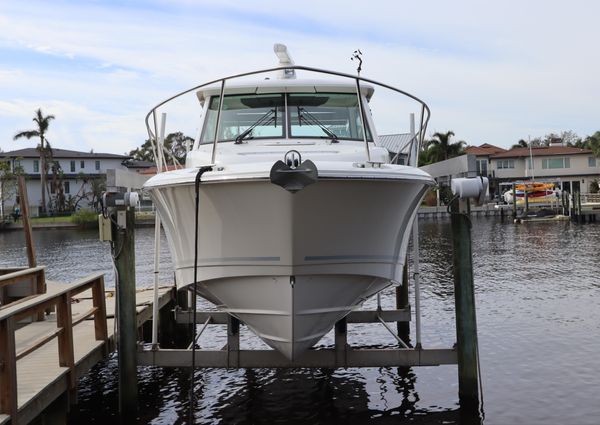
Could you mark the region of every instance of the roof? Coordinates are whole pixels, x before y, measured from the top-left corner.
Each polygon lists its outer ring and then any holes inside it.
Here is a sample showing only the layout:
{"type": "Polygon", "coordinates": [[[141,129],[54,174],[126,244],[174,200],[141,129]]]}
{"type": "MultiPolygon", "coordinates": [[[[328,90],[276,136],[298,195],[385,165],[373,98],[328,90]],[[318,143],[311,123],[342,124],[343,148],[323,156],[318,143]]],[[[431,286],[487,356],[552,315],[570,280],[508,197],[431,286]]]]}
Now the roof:
{"type": "Polygon", "coordinates": [[[132,158],[129,158],[123,162],[123,165],[127,167],[128,168],[137,168],[146,169],[151,167],[155,167],[155,163],[153,162],[141,160],[137,160],[132,158]]]}
{"type": "MultiPolygon", "coordinates": [[[[157,173],[157,167],[154,165],[151,167],[139,170],[138,173],[142,175],[156,175],[157,173]]],[[[182,168],[175,165],[169,165],[166,167],[167,171],[171,171],[176,170],[182,168]]]]}
{"type": "Polygon", "coordinates": [[[401,153],[409,154],[408,153],[409,142],[411,141],[411,133],[401,133],[399,134],[379,135],[379,146],[385,147],[389,152],[398,153],[399,149],[401,153]]]}
{"type": "MultiPolygon", "coordinates": [[[[585,154],[590,154],[593,152],[588,149],[584,149],[566,146],[545,146],[543,147],[535,147],[531,148],[531,155],[535,157],[544,156],[570,155],[585,154]]],[[[511,158],[530,157],[530,149],[526,147],[520,147],[518,148],[514,148],[507,151],[492,155],[491,158],[511,158]]]]}
{"type": "Polygon", "coordinates": [[[465,149],[465,153],[474,155],[481,156],[493,155],[499,153],[506,152],[506,149],[493,145],[486,143],[479,146],[470,146],[465,149]]]}
{"type": "MultiPolygon", "coordinates": [[[[53,157],[57,158],[98,159],[100,158],[109,159],[125,159],[130,156],[107,153],[97,153],[83,152],[63,149],[53,148],[52,147],[53,157]]],[[[5,152],[1,152],[0,157],[11,157],[34,158],[39,158],[40,154],[36,148],[26,148],[5,152]]]]}

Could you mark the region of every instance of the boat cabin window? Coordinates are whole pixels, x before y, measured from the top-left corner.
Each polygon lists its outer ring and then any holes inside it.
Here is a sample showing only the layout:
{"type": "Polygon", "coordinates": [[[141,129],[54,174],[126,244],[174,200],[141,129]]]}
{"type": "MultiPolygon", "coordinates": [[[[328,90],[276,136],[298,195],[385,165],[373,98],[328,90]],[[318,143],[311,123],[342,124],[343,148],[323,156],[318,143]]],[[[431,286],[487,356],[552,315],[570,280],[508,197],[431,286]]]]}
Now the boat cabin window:
{"type": "MultiPolygon", "coordinates": [[[[357,96],[353,93],[295,93],[286,95],[280,94],[258,94],[228,95],[224,96],[220,120],[218,142],[242,141],[254,139],[281,138],[286,137],[285,127],[289,136],[293,138],[318,138],[348,140],[363,140],[363,128],[359,113],[357,96]],[[287,103],[287,115],[285,109],[287,103]]],[[[217,121],[217,116],[219,105],[219,96],[212,96],[209,102],[201,137],[201,144],[213,143],[217,121]]],[[[372,137],[367,125],[367,140],[372,141],[372,137]]]]}
{"type": "MultiPolygon", "coordinates": [[[[280,138],[284,137],[284,99],[283,94],[267,94],[261,95],[252,94],[248,95],[225,95],[221,113],[218,138],[218,142],[233,141],[237,139],[280,138]]],[[[217,120],[217,114],[219,106],[219,96],[213,96],[210,100],[200,143],[213,143],[217,120]]]]}
{"type": "MultiPolygon", "coordinates": [[[[329,138],[333,135],[336,139],[357,140],[363,140],[363,127],[359,112],[358,97],[353,93],[301,93],[288,95],[288,106],[290,121],[290,137],[329,138]]],[[[367,139],[372,142],[371,133],[367,132],[367,139]]]]}

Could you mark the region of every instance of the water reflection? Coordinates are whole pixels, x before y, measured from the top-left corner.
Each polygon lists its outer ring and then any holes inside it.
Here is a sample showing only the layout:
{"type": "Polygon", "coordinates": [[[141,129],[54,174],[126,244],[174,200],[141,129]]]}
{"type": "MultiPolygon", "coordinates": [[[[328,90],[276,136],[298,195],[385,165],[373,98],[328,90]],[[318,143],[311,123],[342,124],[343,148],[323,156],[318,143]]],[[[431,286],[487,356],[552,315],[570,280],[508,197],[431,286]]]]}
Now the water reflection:
{"type": "MultiPolygon", "coordinates": [[[[481,361],[484,388],[486,423],[561,423],[596,424],[600,415],[596,392],[600,386],[600,343],[600,261],[600,224],[576,225],[568,222],[515,224],[492,218],[473,218],[473,255],[481,361]]],[[[362,423],[481,424],[482,420],[476,409],[459,408],[457,393],[457,371],[455,365],[401,369],[378,368],[335,370],[200,370],[196,372],[198,400],[194,410],[199,423],[362,423]]],[[[427,348],[452,346],[455,340],[450,223],[441,221],[421,221],[422,345],[427,348]]],[[[49,279],[71,281],[91,272],[102,271],[112,276],[108,246],[98,241],[96,232],[35,231],[34,236],[40,264],[47,264],[49,279]]],[[[140,392],[140,423],[164,424],[185,423],[187,417],[189,370],[139,368],[140,392]]],[[[112,357],[80,381],[78,391],[80,403],[72,414],[70,423],[104,424],[117,421],[117,364],[112,357]]],[[[142,285],[152,283],[152,229],[140,229],[136,234],[136,272],[142,285]]],[[[348,340],[351,345],[392,345],[396,342],[381,326],[364,324],[349,328],[348,340]]],[[[0,265],[26,264],[22,234],[0,232],[0,265]]],[[[226,341],[222,328],[203,334],[202,347],[221,347],[226,341]]],[[[163,243],[161,281],[172,281],[168,251],[163,243]]],[[[242,345],[245,349],[262,347],[261,342],[242,327],[242,345]]],[[[395,306],[394,289],[390,288],[381,296],[384,309],[395,306]]],[[[334,342],[330,333],[320,343],[327,346],[334,342]]],[[[372,298],[365,303],[372,309],[376,303],[372,298]]],[[[411,340],[415,342],[414,327],[411,323],[411,340]]]]}
{"type": "MultiPolygon", "coordinates": [[[[478,411],[458,408],[443,408],[425,409],[418,407],[419,395],[415,388],[417,377],[412,368],[381,368],[368,371],[374,380],[365,377],[365,370],[353,369],[340,370],[320,369],[251,369],[226,371],[218,369],[198,370],[195,375],[196,393],[194,412],[195,423],[250,424],[396,424],[400,421],[413,424],[482,424],[478,411]]],[[[189,380],[188,370],[147,367],[139,369],[140,410],[138,424],[187,424],[189,406],[187,396],[189,380]]],[[[117,360],[113,357],[103,364],[95,367],[79,383],[78,392],[80,400],[69,415],[69,423],[101,424],[118,421],[117,409],[118,395],[114,383],[117,378],[117,360]]]]}

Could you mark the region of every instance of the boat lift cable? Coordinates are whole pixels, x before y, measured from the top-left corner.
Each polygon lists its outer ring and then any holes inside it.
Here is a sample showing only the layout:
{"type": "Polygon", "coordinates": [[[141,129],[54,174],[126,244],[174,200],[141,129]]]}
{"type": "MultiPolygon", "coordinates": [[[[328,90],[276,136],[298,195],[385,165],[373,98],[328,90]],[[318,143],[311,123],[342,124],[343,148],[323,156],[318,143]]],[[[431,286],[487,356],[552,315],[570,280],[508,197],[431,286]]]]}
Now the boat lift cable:
{"type": "Polygon", "coordinates": [[[208,171],[212,171],[212,166],[204,166],[199,168],[198,172],[195,179],[195,210],[194,265],[193,298],[193,317],[192,356],[190,376],[189,409],[188,424],[194,424],[194,393],[195,369],[196,339],[197,325],[196,321],[197,303],[197,282],[198,278],[197,274],[198,260],[199,219],[199,192],[202,175],[208,171]]]}

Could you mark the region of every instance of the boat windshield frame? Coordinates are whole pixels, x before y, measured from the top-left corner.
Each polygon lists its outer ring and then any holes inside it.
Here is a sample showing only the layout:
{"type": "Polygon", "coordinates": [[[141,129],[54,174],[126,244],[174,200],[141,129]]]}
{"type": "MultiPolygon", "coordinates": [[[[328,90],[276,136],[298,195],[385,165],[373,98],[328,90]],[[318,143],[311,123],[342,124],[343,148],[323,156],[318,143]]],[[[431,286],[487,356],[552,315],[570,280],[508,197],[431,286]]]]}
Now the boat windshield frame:
{"type": "MultiPolygon", "coordinates": [[[[283,91],[265,94],[259,93],[224,94],[224,105],[221,114],[220,132],[218,143],[231,142],[241,143],[248,140],[283,139],[327,139],[335,143],[340,140],[351,141],[364,141],[362,123],[359,119],[359,103],[355,92],[297,92],[289,93],[283,91]],[[224,114],[232,113],[242,115],[255,115],[257,119],[247,121],[240,125],[233,119],[224,130],[224,114]],[[343,130],[335,130],[334,125],[329,125],[312,114],[334,114],[331,119],[346,122],[342,124],[343,130]],[[260,126],[267,130],[262,134],[254,135],[253,130],[260,126]],[[228,105],[228,98],[233,101],[239,100],[235,109],[228,105]],[[268,127],[281,128],[278,132],[268,132],[268,127]],[[310,127],[310,131],[302,133],[301,127],[310,127]],[[260,98],[264,98],[269,105],[261,105],[260,98]],[[279,103],[272,102],[274,97],[280,97],[279,103]],[[237,127],[238,134],[228,129],[237,127]],[[327,103],[333,99],[333,105],[327,103]],[[335,104],[337,99],[342,104],[335,104]]],[[[198,145],[214,144],[214,130],[218,113],[219,94],[208,97],[198,145]]],[[[372,131],[368,121],[366,121],[367,142],[373,142],[372,131]]]]}
{"type": "MultiPolygon", "coordinates": [[[[362,127],[369,129],[368,121],[362,99],[361,82],[385,88],[398,93],[415,101],[421,106],[420,115],[418,122],[418,130],[414,132],[410,142],[411,146],[408,157],[408,163],[417,166],[419,152],[424,144],[424,138],[431,115],[430,108],[423,100],[405,91],[381,82],[355,75],[311,67],[296,65],[274,67],[232,75],[207,82],[193,87],[178,93],[159,103],[148,112],[145,119],[146,128],[155,153],[162,156],[163,149],[159,148],[159,130],[158,109],[173,100],[200,89],[220,84],[219,105],[211,158],[211,163],[215,165],[218,146],[217,134],[219,134],[220,118],[225,92],[226,82],[233,79],[278,71],[286,71],[295,70],[311,72],[350,79],[355,82],[359,106],[362,127]]],[[[371,163],[369,144],[373,142],[367,138],[367,134],[363,130],[363,141],[365,146],[366,162],[371,163]]],[[[166,163],[162,164],[166,169],[166,163]]],[[[155,154],[155,158],[160,157],[155,154]]]]}

